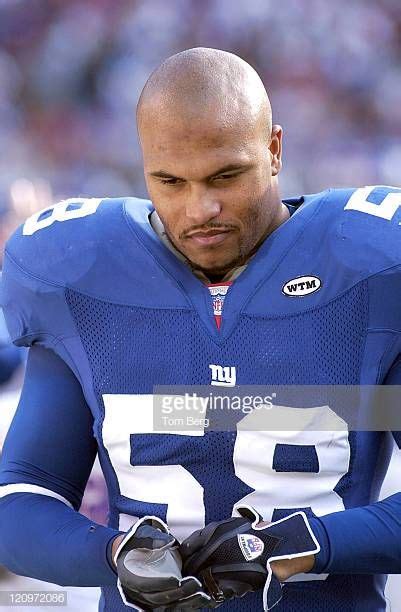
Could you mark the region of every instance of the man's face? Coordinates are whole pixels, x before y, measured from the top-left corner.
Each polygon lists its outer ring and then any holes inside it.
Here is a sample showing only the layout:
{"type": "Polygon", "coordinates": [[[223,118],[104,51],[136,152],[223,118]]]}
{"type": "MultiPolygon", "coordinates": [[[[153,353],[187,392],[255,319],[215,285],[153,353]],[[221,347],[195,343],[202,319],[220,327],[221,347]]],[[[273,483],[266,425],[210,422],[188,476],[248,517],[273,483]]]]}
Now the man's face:
{"type": "Polygon", "coordinates": [[[191,263],[194,268],[202,269],[206,274],[221,274],[246,261],[259,242],[267,235],[280,205],[276,178],[281,166],[281,130],[278,125],[273,128],[272,138],[266,137],[265,132],[255,127],[215,125],[201,121],[185,122],[144,121],[140,131],[144,162],[145,177],[150,197],[163,223],[168,236],[173,244],[191,263]]]}

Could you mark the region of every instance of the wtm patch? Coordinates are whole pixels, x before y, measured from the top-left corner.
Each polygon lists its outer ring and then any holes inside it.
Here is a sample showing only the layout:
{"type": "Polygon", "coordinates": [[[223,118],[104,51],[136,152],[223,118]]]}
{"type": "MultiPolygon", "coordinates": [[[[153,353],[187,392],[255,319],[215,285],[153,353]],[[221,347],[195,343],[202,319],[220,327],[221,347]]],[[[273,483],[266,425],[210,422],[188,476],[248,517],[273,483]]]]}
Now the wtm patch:
{"type": "Polygon", "coordinates": [[[261,539],[256,536],[248,534],[238,534],[238,542],[241,550],[245,559],[248,561],[258,558],[262,554],[264,549],[264,545],[261,539]]]}
{"type": "Polygon", "coordinates": [[[322,281],[318,277],[314,276],[301,276],[290,280],[285,283],[282,288],[282,292],[287,296],[292,297],[303,297],[311,294],[319,290],[322,286],[322,281]]]}

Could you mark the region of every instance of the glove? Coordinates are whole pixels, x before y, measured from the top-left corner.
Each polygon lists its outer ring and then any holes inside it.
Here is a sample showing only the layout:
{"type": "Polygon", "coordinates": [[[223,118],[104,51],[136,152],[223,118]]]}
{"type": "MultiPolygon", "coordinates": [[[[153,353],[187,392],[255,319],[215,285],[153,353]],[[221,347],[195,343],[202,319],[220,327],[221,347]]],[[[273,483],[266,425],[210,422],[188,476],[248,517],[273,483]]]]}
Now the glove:
{"type": "Polygon", "coordinates": [[[272,572],[270,562],[276,560],[294,558],[318,553],[320,547],[313,533],[306,516],[303,512],[296,512],[285,518],[263,527],[258,527],[258,523],[264,519],[250,506],[240,506],[235,509],[240,516],[207,525],[204,529],[196,531],[181,544],[180,549],[184,572],[199,577],[202,581],[206,590],[216,602],[243,596],[248,592],[263,589],[263,609],[268,611],[282,599],[282,586],[272,572]]]}
{"type": "Polygon", "coordinates": [[[205,593],[199,580],[192,576],[183,577],[181,573],[182,562],[178,550],[179,543],[170,532],[166,524],[157,517],[146,516],[133,525],[120,544],[115,554],[114,558],[117,568],[118,578],[117,585],[124,603],[128,606],[142,612],[146,612],[157,609],[161,611],[186,610],[196,609],[215,605],[210,596],[205,593]]]}

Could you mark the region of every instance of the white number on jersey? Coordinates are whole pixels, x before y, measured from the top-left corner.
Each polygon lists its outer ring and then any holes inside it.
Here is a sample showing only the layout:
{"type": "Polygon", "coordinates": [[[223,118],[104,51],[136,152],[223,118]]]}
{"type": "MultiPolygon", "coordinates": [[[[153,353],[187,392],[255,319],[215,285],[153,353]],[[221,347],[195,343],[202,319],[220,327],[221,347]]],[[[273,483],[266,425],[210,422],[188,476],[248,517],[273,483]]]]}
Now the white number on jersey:
{"type": "Polygon", "coordinates": [[[90,198],[86,199],[80,198],[76,199],[72,198],[60,202],[50,207],[36,213],[27,219],[23,227],[23,235],[31,235],[40,230],[50,226],[57,221],[61,222],[84,217],[95,213],[102,199],[100,198],[90,198]]]}
{"type": "MultiPolygon", "coordinates": [[[[180,465],[148,466],[133,466],[130,462],[131,451],[130,435],[156,433],[153,428],[153,395],[105,394],[103,398],[105,413],[102,430],[103,443],[108,452],[111,463],[117,477],[121,495],[144,502],[164,504],[168,506],[166,519],[169,526],[175,525],[174,535],[184,538],[195,529],[204,526],[205,514],[203,499],[203,488],[187,469],[180,465]]],[[[133,516],[120,515],[120,529],[125,530],[132,526],[133,516]]],[[[168,431],[168,434],[189,435],[189,431],[175,432],[168,431]]],[[[196,430],[191,435],[203,436],[203,430],[196,430]]]]}
{"type": "Polygon", "coordinates": [[[391,220],[401,205],[401,190],[388,193],[384,198],[380,204],[371,203],[367,199],[370,194],[376,187],[374,186],[366,186],[355,191],[349,199],[344,209],[345,210],[353,210],[378,217],[388,220],[391,220]]]}
{"type": "MultiPolygon", "coordinates": [[[[344,509],[343,501],[335,491],[336,486],[349,469],[350,461],[350,449],[347,424],[327,406],[303,409],[278,406],[268,411],[267,418],[272,418],[272,428],[265,419],[266,432],[252,426],[252,419],[257,418],[255,412],[249,414],[238,424],[233,461],[236,476],[255,491],[235,503],[234,507],[242,502],[253,505],[267,520],[271,520],[274,509],[285,509],[311,507],[312,511],[318,516],[344,509]],[[319,463],[319,472],[277,472],[272,468],[276,444],[314,445],[319,463]],[[284,431],[289,422],[296,431],[284,431]],[[272,431],[273,427],[282,424],[279,431],[272,431]]],[[[109,394],[103,396],[105,411],[102,432],[103,444],[108,452],[111,464],[118,480],[121,496],[145,502],[167,505],[167,523],[178,539],[182,540],[205,524],[205,511],[203,499],[203,488],[193,475],[181,465],[143,466],[133,466],[130,462],[131,455],[130,434],[162,433],[153,430],[153,395],[123,395],[109,394]]],[[[119,530],[127,530],[133,522],[133,516],[120,514],[119,530]]],[[[204,436],[204,430],[190,431],[168,431],[168,434],[204,436]]],[[[326,575],[308,575],[298,576],[302,580],[326,579],[326,575]]]]}

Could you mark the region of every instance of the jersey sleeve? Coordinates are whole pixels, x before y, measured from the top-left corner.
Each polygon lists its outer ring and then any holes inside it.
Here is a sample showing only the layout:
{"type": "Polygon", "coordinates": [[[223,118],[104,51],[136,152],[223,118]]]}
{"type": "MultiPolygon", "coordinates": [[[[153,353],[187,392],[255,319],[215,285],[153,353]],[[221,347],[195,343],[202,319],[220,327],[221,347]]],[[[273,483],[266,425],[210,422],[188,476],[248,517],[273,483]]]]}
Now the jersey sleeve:
{"type": "Polygon", "coordinates": [[[310,519],[311,526],[319,542],[321,548],[320,553],[316,556],[315,565],[312,571],[318,573],[349,574],[374,574],[401,573],[401,493],[397,493],[385,499],[364,507],[349,509],[317,518],[310,519]]]}
{"type": "Polygon", "coordinates": [[[60,358],[48,349],[33,346],[29,352],[26,375],[19,405],[6,438],[0,463],[0,562],[16,573],[64,585],[98,586],[104,584],[115,584],[116,575],[107,558],[108,545],[119,532],[96,524],[77,512],[96,454],[96,446],[92,431],[92,415],[86,403],[79,383],[72,372],[60,358]]]}
{"type": "Polygon", "coordinates": [[[97,449],[92,430],[93,419],[92,414],[85,400],[79,383],[72,372],[59,357],[50,350],[38,346],[30,349],[27,365],[26,376],[19,404],[4,444],[1,461],[0,485],[8,485],[23,482],[29,485],[38,485],[46,487],[67,501],[67,503],[76,509],[80,506],[85,487],[96,456],[97,449]]]}
{"type": "MultiPolygon", "coordinates": [[[[374,574],[401,573],[401,492],[378,502],[363,507],[351,509],[311,519],[312,528],[321,546],[320,552],[317,556],[313,571],[326,573],[374,574]]],[[[394,361],[383,383],[387,385],[401,385],[401,354],[394,361]]],[[[393,431],[393,435],[397,444],[401,449],[401,431],[393,431]]]]}

